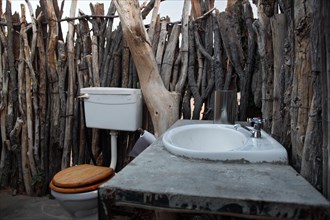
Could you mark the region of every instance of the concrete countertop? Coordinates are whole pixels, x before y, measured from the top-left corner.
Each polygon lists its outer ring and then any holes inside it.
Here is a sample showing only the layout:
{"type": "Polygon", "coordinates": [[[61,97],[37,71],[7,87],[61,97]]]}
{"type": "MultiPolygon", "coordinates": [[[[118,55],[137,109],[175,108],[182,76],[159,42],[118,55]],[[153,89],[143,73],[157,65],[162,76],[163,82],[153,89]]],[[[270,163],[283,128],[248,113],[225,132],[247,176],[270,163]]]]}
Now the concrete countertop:
{"type": "MultiPolygon", "coordinates": [[[[275,218],[302,219],[323,219],[329,210],[329,202],[290,166],[264,163],[260,164],[240,164],[190,159],[173,155],[164,148],[161,138],[160,138],[144,151],[113,178],[99,188],[100,208],[101,216],[106,214],[110,205],[124,205],[146,207],[156,209],[167,209],[171,211],[177,211],[233,215],[248,215],[275,218]]],[[[211,123],[203,121],[179,120],[172,127],[195,123],[211,123]]]]}

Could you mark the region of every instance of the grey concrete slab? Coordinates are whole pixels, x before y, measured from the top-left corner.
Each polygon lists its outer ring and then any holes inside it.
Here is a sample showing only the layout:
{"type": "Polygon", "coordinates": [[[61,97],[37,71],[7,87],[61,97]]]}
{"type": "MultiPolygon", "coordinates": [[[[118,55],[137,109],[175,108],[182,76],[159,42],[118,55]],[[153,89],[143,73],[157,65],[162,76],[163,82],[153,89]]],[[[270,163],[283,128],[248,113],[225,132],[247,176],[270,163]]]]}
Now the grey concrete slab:
{"type": "MultiPolygon", "coordinates": [[[[259,216],[274,218],[303,219],[323,218],[329,210],[329,202],[290,166],[264,163],[260,164],[240,164],[215,161],[198,160],[180,157],[170,153],[164,148],[161,138],[142,153],[113,178],[108,182],[102,185],[99,190],[101,209],[101,215],[108,213],[109,204],[114,205],[143,206],[154,209],[165,209],[180,212],[203,212],[214,214],[233,214],[259,216]]],[[[182,120],[176,123],[174,127],[189,123],[202,123],[182,120]]]]}

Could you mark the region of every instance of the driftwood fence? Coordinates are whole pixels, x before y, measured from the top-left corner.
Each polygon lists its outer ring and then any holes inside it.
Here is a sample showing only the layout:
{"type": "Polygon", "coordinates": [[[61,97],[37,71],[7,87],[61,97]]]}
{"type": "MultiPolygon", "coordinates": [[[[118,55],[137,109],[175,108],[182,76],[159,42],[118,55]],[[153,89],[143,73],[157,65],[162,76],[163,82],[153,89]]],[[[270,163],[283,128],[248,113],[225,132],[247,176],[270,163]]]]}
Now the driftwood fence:
{"type": "MultiPolygon", "coordinates": [[[[288,0],[258,1],[258,19],[254,19],[249,1],[241,0],[229,1],[225,13],[214,9],[214,0],[185,0],[180,22],[171,22],[170,18],[153,15],[150,26],[146,26],[162,79],[166,89],[180,94],[181,116],[186,119],[213,119],[213,91],[221,89],[236,89],[241,95],[237,120],[244,120],[248,117],[261,116],[266,120],[264,129],[269,132],[287,148],[290,156],[290,163],[310,181],[315,187],[327,196],[328,190],[328,121],[329,77],[326,73],[329,56],[329,36],[319,31],[329,26],[323,16],[328,16],[323,10],[330,5],[327,1],[292,1],[288,0]],[[276,14],[279,8],[283,14],[276,14]],[[194,104],[191,110],[191,99],[194,104]]],[[[40,6],[34,11],[28,0],[22,5],[20,14],[12,14],[10,1],[6,2],[5,14],[1,12],[0,35],[0,97],[1,140],[0,183],[2,187],[10,186],[15,192],[33,194],[46,194],[50,180],[56,172],[72,164],[91,163],[109,166],[110,141],[107,131],[85,128],[83,114],[82,103],[78,98],[80,88],[94,86],[139,88],[139,81],[134,64],[120,26],[113,27],[116,9],[112,1],[106,14],[102,4],[90,5],[91,15],[86,15],[81,10],[75,18],[76,2],[72,1],[70,18],[62,18],[62,9],[56,1],[40,0],[40,6]],[[69,27],[65,40],[61,28],[64,24],[69,27]],[[31,18],[30,24],[25,20],[28,13],[31,18]]],[[[121,132],[119,136],[119,170],[129,161],[128,154],[139,133],[121,132]]],[[[156,1],[151,1],[141,8],[142,18],[146,17],[152,10],[156,1]]],[[[152,131],[152,126],[145,108],[144,128],[152,131]]]]}

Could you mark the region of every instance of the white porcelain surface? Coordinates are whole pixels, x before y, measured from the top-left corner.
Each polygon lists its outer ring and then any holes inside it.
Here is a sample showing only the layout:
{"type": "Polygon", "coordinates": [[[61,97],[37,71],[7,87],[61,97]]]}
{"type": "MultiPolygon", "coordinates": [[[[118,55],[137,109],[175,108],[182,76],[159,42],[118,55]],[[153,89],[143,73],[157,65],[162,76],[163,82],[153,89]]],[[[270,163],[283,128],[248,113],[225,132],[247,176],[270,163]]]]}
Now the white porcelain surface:
{"type": "Polygon", "coordinates": [[[225,161],[233,161],[240,160],[253,163],[261,162],[282,163],[287,163],[287,153],[284,147],[264,131],[261,131],[261,138],[252,138],[250,132],[241,127],[236,130],[233,125],[217,124],[191,124],[174,128],[167,131],[164,135],[162,140],[167,150],[176,155],[192,158],[225,161]]]}
{"type": "Polygon", "coordinates": [[[51,194],[60,202],[61,206],[71,214],[74,218],[83,219],[97,219],[98,208],[97,204],[98,194],[98,190],[82,193],[72,193],[74,194],[59,193],[52,190],[51,189],[51,194]]]}
{"type": "Polygon", "coordinates": [[[88,127],[103,129],[117,130],[134,131],[141,127],[142,123],[142,93],[140,89],[125,88],[107,87],[89,87],[85,88],[81,88],[80,92],[83,98],[84,102],[86,125],[88,127]]]}

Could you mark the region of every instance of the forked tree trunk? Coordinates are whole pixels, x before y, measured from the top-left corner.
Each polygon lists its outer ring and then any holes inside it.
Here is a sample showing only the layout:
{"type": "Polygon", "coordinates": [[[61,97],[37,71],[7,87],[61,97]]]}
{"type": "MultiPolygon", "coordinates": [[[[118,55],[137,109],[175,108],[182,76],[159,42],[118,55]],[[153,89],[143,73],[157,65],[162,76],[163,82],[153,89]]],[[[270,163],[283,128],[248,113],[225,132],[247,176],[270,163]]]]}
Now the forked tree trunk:
{"type": "Polygon", "coordinates": [[[171,93],[165,88],[159,73],[158,68],[149,39],[143,24],[139,9],[139,3],[135,0],[128,0],[124,1],[116,0],[115,2],[117,10],[121,20],[124,37],[128,43],[134,62],[136,66],[141,87],[144,99],[148,108],[153,124],[156,136],[159,136],[163,133],[178,119],[179,109],[178,95],[175,93],[171,93]]]}

